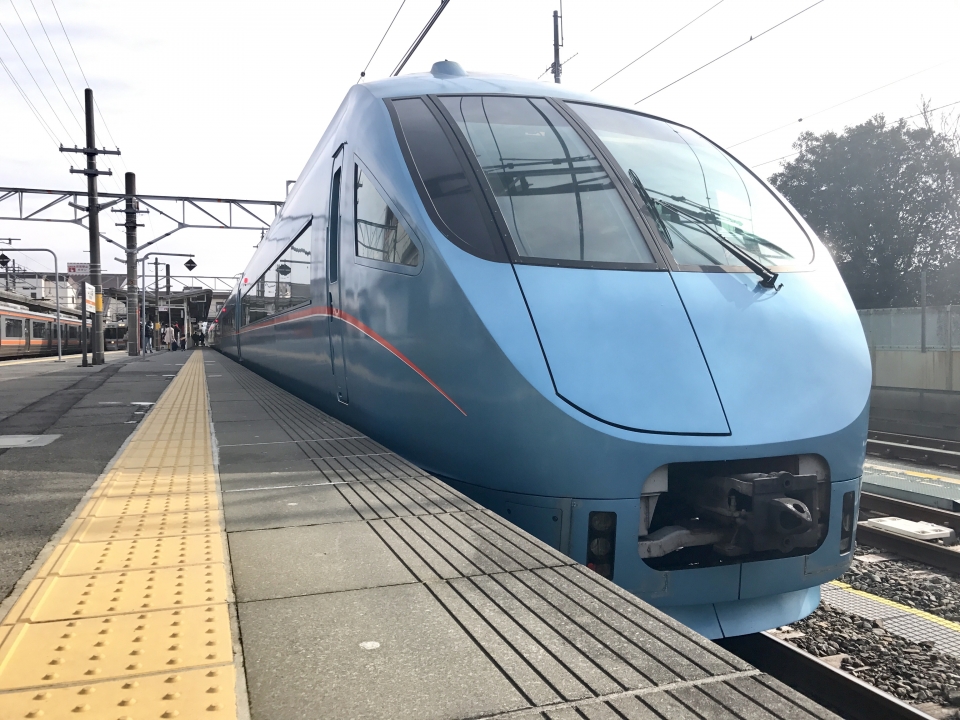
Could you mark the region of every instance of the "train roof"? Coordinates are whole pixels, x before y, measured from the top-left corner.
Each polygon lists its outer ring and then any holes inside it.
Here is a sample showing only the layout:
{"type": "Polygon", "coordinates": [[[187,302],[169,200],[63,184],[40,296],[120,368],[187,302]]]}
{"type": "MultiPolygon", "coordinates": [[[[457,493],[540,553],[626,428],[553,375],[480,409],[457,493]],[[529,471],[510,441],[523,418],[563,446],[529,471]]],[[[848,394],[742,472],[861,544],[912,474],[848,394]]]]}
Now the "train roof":
{"type": "Polygon", "coordinates": [[[444,60],[434,64],[430,73],[418,73],[368,82],[361,86],[380,99],[429,94],[465,94],[496,93],[555,97],[563,99],[597,102],[597,97],[588,94],[571,90],[559,84],[531,80],[508,75],[467,72],[455,61],[444,60]]]}

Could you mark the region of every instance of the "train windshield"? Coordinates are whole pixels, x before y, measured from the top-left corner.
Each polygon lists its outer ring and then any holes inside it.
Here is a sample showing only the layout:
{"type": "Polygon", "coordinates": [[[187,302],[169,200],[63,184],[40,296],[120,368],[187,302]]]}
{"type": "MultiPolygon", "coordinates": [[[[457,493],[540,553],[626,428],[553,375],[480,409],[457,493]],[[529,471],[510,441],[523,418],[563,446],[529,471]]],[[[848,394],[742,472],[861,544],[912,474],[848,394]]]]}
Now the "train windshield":
{"type": "Polygon", "coordinates": [[[578,263],[653,263],[654,259],[616,187],[602,165],[575,130],[551,104],[544,99],[501,96],[447,96],[440,99],[451,114],[476,156],[495,197],[519,255],[523,257],[578,263]]]}
{"type": "Polygon", "coordinates": [[[809,264],[813,258],[813,248],[806,234],[774,194],[730,156],[691,130],[662,121],[624,111],[582,104],[570,104],[575,111],[595,133],[620,165],[658,220],[659,230],[679,265],[743,265],[742,252],[733,252],[717,239],[718,235],[766,266],[809,264]]]}

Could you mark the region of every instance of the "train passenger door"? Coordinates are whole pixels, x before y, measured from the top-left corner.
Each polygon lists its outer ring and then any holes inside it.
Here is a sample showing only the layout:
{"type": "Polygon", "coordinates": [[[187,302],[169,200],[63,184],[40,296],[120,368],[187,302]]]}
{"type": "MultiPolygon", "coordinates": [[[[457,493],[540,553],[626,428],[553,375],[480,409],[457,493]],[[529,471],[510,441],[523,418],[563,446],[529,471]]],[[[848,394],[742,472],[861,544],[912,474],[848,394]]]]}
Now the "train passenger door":
{"type": "Polygon", "coordinates": [[[344,174],[343,161],[345,143],[340,146],[334,159],[327,233],[327,298],[331,368],[335,379],[338,401],[345,404],[349,402],[346,373],[346,367],[343,337],[345,326],[341,316],[340,249],[340,239],[342,234],[341,219],[343,203],[344,174]]]}

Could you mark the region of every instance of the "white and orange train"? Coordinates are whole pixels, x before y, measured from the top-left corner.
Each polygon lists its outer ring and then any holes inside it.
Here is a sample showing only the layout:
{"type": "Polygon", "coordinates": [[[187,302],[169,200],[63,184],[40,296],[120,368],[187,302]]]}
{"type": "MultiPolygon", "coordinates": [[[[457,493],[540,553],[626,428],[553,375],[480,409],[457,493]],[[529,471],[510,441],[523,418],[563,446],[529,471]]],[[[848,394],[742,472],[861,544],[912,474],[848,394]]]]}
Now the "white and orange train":
{"type": "MultiPolygon", "coordinates": [[[[57,351],[57,320],[54,314],[36,312],[23,305],[0,302],[0,360],[21,357],[30,357],[46,355],[55,355],[57,351]]],[[[62,314],[60,321],[62,340],[62,350],[63,354],[80,352],[80,319],[62,314]]]]}

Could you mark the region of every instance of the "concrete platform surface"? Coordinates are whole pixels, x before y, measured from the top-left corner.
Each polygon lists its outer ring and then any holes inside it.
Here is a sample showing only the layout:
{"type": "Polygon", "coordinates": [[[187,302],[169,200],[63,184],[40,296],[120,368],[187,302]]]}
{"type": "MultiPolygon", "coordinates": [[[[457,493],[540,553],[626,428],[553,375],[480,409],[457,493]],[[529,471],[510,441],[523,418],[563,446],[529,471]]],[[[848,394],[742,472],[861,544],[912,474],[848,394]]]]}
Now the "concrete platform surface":
{"type": "Polygon", "coordinates": [[[378,444],[221,355],[204,353],[235,593],[250,714],[254,719],[335,718],[700,718],[707,717],[808,718],[832,715],[480,506],[378,444]]]}
{"type": "Polygon", "coordinates": [[[0,608],[0,719],[30,717],[210,718],[272,720],[311,718],[588,718],[733,718],[800,720],[836,717],[479,505],[373,441],[209,349],[120,363],[57,386],[62,393],[83,382],[67,412],[54,419],[57,398],[33,400],[11,417],[13,426],[62,434],[48,446],[6,450],[0,458],[42,493],[64,495],[38,534],[50,540],[0,608]],[[62,471],[82,470],[64,490],[48,466],[59,459],[62,471]],[[57,516],[67,518],[60,531],[50,527],[57,516]]]}

